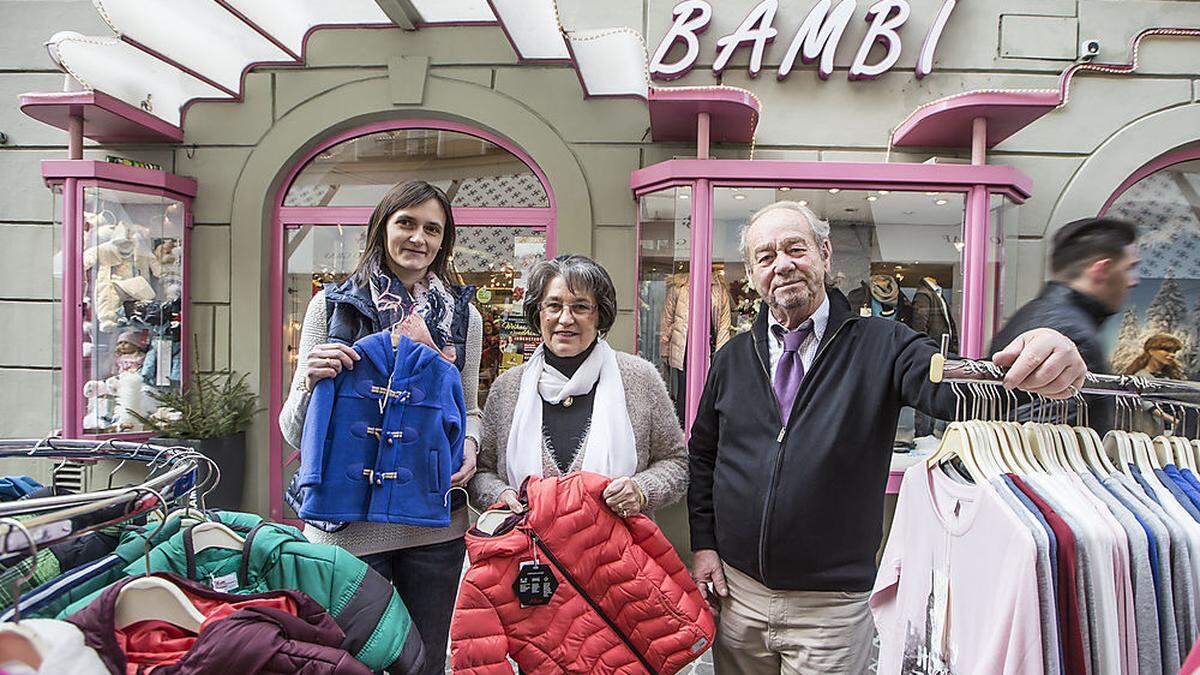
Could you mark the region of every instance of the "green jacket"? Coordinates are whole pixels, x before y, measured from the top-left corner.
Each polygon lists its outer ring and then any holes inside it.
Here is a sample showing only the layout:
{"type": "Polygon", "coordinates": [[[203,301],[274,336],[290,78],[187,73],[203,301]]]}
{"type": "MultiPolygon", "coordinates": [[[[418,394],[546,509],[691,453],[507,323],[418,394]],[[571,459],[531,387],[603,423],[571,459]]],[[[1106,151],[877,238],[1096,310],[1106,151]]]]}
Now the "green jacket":
{"type": "MultiPolygon", "coordinates": [[[[28,595],[22,595],[22,616],[26,618],[54,618],[61,615],[67,607],[73,605],[82,598],[93,596],[112,583],[126,576],[125,567],[133,561],[142,558],[148,548],[161,544],[179,532],[180,518],[171,518],[160,528],[158,522],[124,532],[112,554],[84,566],[88,570],[75,569],[64,571],[61,575],[45,582],[42,587],[53,586],[53,592],[48,592],[31,607],[28,595]]],[[[212,515],[236,531],[246,533],[262,519],[257,516],[232,512],[224,512],[212,515]]],[[[3,620],[8,620],[10,611],[4,614],[3,620]]]]}
{"type": "MultiPolygon", "coordinates": [[[[293,527],[263,521],[256,515],[221,512],[221,520],[236,530],[243,530],[246,523],[255,520],[241,551],[213,547],[193,554],[190,526],[177,532],[166,541],[152,549],[149,556],[150,570],[170,572],[201,582],[223,592],[245,594],[284,589],[300,590],[310,596],[327,610],[346,635],[342,647],[375,672],[386,669],[398,673],[416,672],[424,663],[422,642],[406,608],[389,582],[359,559],[339,547],[310,543],[293,527]]],[[[146,574],[146,559],[140,556],[125,567],[116,577],[146,574]]],[[[76,601],[59,614],[60,619],[86,606],[101,592],[101,588],[76,601]]]]}

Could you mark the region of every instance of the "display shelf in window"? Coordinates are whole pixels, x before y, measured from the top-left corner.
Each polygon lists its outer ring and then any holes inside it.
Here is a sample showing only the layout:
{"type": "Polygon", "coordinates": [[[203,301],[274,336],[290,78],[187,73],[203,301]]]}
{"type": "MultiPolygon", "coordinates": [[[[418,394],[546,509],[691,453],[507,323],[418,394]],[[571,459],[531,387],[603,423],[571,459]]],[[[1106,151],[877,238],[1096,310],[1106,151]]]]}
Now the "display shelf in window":
{"type": "Polygon", "coordinates": [[[88,160],[48,160],[42,164],[43,176],[61,201],[62,224],[61,255],[63,318],[62,342],[61,434],[66,437],[146,437],[150,435],[139,418],[168,415],[155,401],[154,393],[181,389],[189,373],[188,288],[188,255],[195,181],[157,170],[88,160]]]}

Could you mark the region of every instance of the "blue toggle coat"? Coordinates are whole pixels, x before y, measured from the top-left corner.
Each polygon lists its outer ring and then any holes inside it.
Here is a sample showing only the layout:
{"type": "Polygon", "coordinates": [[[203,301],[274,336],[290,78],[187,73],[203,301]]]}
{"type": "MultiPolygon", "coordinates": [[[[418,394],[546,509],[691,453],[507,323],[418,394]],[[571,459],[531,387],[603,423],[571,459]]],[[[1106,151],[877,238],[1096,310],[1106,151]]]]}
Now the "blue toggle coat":
{"type": "Polygon", "coordinates": [[[367,335],[352,346],[362,356],[353,369],[343,369],[336,377],[321,380],[312,391],[302,436],[299,479],[304,498],[298,515],[307,520],[388,522],[433,527],[447,527],[450,522],[449,492],[451,475],[462,466],[466,413],[460,373],[454,365],[429,348],[402,337],[394,355],[388,331],[367,335]]]}

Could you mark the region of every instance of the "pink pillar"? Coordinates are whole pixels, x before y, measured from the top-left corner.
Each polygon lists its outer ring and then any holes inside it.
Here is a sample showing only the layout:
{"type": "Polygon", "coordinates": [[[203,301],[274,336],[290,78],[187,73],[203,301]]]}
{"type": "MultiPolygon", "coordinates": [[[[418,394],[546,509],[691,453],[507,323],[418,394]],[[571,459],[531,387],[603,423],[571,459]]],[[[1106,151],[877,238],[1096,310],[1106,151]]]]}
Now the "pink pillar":
{"type": "Polygon", "coordinates": [[[699,179],[694,183],[692,199],[690,257],[689,314],[686,373],[686,417],[685,432],[689,434],[703,389],[709,365],[709,336],[711,328],[711,231],[712,197],[711,182],[707,179],[699,179]]]}
{"type": "Polygon", "coordinates": [[[972,148],[972,152],[971,161],[972,165],[986,165],[987,134],[987,119],[982,117],[978,117],[973,119],[972,148]]]}
{"type": "Polygon", "coordinates": [[[708,159],[710,155],[710,123],[711,125],[710,113],[706,112],[699,112],[697,118],[697,159],[708,159]]]}
{"type": "Polygon", "coordinates": [[[964,285],[963,315],[960,346],[961,354],[969,358],[982,358],[986,339],[984,334],[986,301],[990,289],[986,285],[989,241],[989,226],[988,191],[985,186],[978,185],[971,188],[968,194],[964,235],[965,242],[963,271],[964,285]]]}
{"type": "MultiPolygon", "coordinates": [[[[269,363],[269,380],[267,384],[271,432],[269,438],[269,488],[270,492],[269,515],[273,521],[282,522],[284,518],[283,499],[283,440],[276,423],[283,404],[285,386],[282,381],[283,309],[286,230],[279,221],[279,209],[277,205],[273,219],[272,245],[273,249],[271,269],[269,270],[271,301],[269,312],[271,357],[269,363]]],[[[289,184],[304,163],[298,163],[285,185],[289,184]]]]}
{"type": "Polygon", "coordinates": [[[82,158],[83,126],[83,119],[77,115],[71,115],[68,120],[68,143],[69,159],[77,160],[82,158]]]}
{"type": "Polygon", "coordinates": [[[62,190],[62,235],[61,280],[62,286],[61,377],[60,406],[62,417],[62,436],[66,438],[79,438],[82,433],[82,419],[80,403],[82,397],[81,354],[82,278],[83,231],[81,219],[82,209],[79,200],[79,184],[77,178],[65,178],[62,190]]]}

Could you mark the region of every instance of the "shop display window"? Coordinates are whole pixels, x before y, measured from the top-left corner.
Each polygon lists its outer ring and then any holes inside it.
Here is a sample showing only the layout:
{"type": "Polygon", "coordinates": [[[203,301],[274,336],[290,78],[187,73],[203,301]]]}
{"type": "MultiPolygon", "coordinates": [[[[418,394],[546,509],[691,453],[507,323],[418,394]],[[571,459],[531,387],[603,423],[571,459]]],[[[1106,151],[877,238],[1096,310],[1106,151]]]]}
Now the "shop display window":
{"type": "Polygon", "coordinates": [[[1006,321],[1019,306],[1018,298],[1023,290],[1037,292],[1033,289],[1023,289],[1021,281],[1040,283],[1041,275],[1036,273],[1028,281],[1020,275],[1021,267],[1019,217],[1021,206],[1005,195],[992,194],[990,198],[988,258],[987,262],[986,291],[984,298],[984,334],[987,343],[1001,329],[1006,321]]]}
{"type": "MultiPolygon", "coordinates": [[[[791,187],[713,186],[710,221],[702,226],[707,228],[710,272],[708,304],[711,315],[707,339],[710,355],[733,335],[750,329],[758,310],[759,297],[747,272],[740,244],[742,229],[753,213],[772,203],[787,200],[805,206],[829,224],[833,252],[830,284],[846,295],[856,313],[904,322],[936,339],[948,334],[951,348],[956,348],[965,289],[963,279],[965,192],[828,189],[791,187]]],[[[640,355],[658,365],[666,380],[682,421],[687,407],[687,354],[690,275],[700,261],[693,260],[693,188],[679,185],[641,195],[639,204],[637,349],[640,355]]],[[[1000,247],[993,247],[991,274],[1000,275],[1000,247]]],[[[914,421],[910,410],[902,423],[901,436],[913,433],[914,421]]]]}
{"type": "Polygon", "coordinates": [[[1101,336],[1114,372],[1162,378],[1200,380],[1200,303],[1194,299],[1200,296],[1200,159],[1190,159],[1166,165],[1136,181],[1115,198],[1105,215],[1129,220],[1137,226],[1140,263],[1135,271],[1139,279],[1116,316],[1104,324],[1101,336]]]}
{"type": "MultiPolygon", "coordinates": [[[[686,351],[690,310],[689,287],[692,206],[690,186],[679,186],[641,196],[639,207],[637,347],[638,354],[657,365],[666,382],[682,424],[685,415],[686,395],[686,351]]],[[[710,340],[715,344],[715,334],[710,340]]]]}
{"type": "Polygon", "coordinates": [[[56,348],[54,386],[59,402],[54,428],[64,437],[149,438],[147,420],[172,414],[158,399],[160,394],[182,391],[189,372],[187,255],[195,181],[150,168],[89,160],[50,160],[43,163],[43,175],[55,196],[54,298],[61,306],[61,339],[56,348]]]}
{"type": "Polygon", "coordinates": [[[81,425],[85,434],[137,433],[146,430],[139,418],[162,413],[151,394],[156,391],[181,389],[183,380],[182,326],[184,233],[184,203],[164,196],[100,187],[84,188],[84,224],[82,261],[83,301],[81,353],[83,361],[85,412],[81,425]]]}

